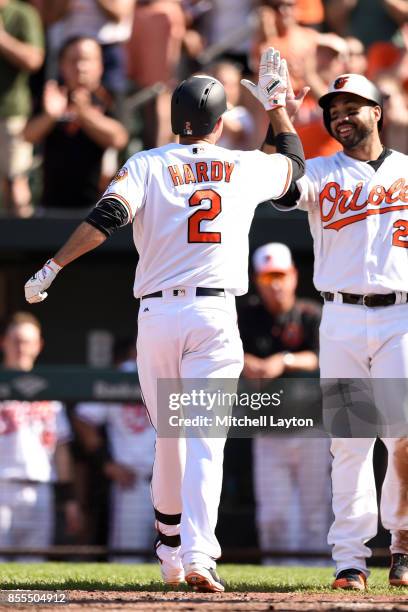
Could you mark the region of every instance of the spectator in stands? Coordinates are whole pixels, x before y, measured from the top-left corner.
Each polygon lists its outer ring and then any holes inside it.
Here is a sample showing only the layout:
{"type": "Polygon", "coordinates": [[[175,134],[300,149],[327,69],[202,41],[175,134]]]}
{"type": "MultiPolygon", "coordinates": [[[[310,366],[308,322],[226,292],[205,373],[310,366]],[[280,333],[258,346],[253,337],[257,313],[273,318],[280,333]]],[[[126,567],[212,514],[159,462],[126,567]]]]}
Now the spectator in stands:
{"type": "Polygon", "coordinates": [[[120,121],[113,116],[110,96],[101,85],[102,65],[101,47],[94,39],[79,37],[66,42],[60,52],[60,69],[64,85],[59,86],[55,81],[48,81],[45,86],[43,97],[43,108],[29,120],[25,130],[25,136],[30,143],[43,143],[43,183],[42,206],[47,209],[81,212],[90,209],[96,202],[103,187],[100,185],[102,156],[109,147],[119,150],[126,146],[128,138],[127,131],[120,121]]]}
{"type": "Polygon", "coordinates": [[[361,40],[367,50],[368,58],[367,77],[373,80],[380,71],[393,68],[400,61],[402,50],[395,42],[397,31],[408,21],[408,0],[327,0],[326,7],[326,20],[329,28],[342,36],[348,35],[355,36],[361,40]]]}
{"type": "Polygon", "coordinates": [[[128,53],[129,75],[139,89],[149,88],[160,83],[162,87],[161,92],[152,101],[145,104],[143,108],[143,137],[144,148],[150,148],[166,144],[174,138],[170,128],[170,91],[173,87],[181,57],[182,45],[187,31],[186,18],[181,0],[139,0],[135,9],[133,27],[131,37],[127,47],[128,53]]]}
{"type": "Polygon", "coordinates": [[[317,43],[318,34],[315,30],[299,25],[296,19],[296,0],[264,0],[260,9],[260,24],[253,40],[251,54],[251,66],[258,66],[260,56],[264,49],[271,46],[279,50],[281,54],[287,61],[293,87],[296,91],[305,86],[303,66],[306,59],[311,55],[315,55],[317,43]]]}
{"type": "Polygon", "coordinates": [[[242,77],[242,72],[238,65],[227,61],[221,61],[210,67],[209,73],[219,80],[224,87],[226,93],[228,109],[223,116],[224,127],[222,135],[218,142],[219,146],[231,149],[249,150],[253,149],[257,145],[253,142],[254,134],[254,122],[252,116],[246,107],[240,104],[241,90],[240,82],[242,77]]]}
{"type": "MultiPolygon", "coordinates": [[[[45,548],[53,542],[54,518],[52,483],[57,479],[55,485],[56,499],[63,507],[67,532],[73,534],[81,529],[81,516],[71,483],[72,476],[71,459],[68,444],[71,434],[63,405],[55,401],[10,401],[0,401],[0,547],[10,547],[17,550],[23,548],[45,548]]],[[[30,372],[43,346],[40,323],[33,315],[23,312],[17,312],[10,319],[5,327],[1,342],[4,369],[30,372]]]]}
{"type": "MultiPolygon", "coordinates": [[[[155,433],[151,425],[144,405],[142,401],[131,403],[81,403],[76,406],[74,419],[75,427],[83,446],[93,462],[102,465],[103,472],[112,482],[111,499],[109,547],[116,550],[130,549],[150,550],[154,539],[154,515],[151,503],[150,488],[151,475],[154,456],[155,433]],[[101,431],[103,425],[106,429],[108,448],[106,448],[101,431]]],[[[121,371],[136,372],[135,351],[135,341],[127,344],[127,354],[121,356],[122,361],[118,366],[121,371]]],[[[120,561],[137,561],[141,557],[129,556],[116,558],[120,561]]],[[[116,344],[116,350],[124,345],[116,344]]]]}
{"type": "Polygon", "coordinates": [[[347,57],[347,46],[344,40],[332,33],[318,34],[316,53],[305,58],[303,78],[311,89],[296,118],[295,125],[303,145],[306,158],[311,158],[322,155],[328,155],[340,150],[339,143],[328,134],[324,127],[322,119],[322,111],[317,101],[327,90],[328,85],[337,75],[345,72],[345,64],[347,57]]]}
{"type": "MultiPolygon", "coordinates": [[[[264,434],[256,437],[253,442],[254,476],[257,523],[260,546],[262,550],[281,551],[299,550],[306,551],[327,551],[327,537],[330,509],[329,441],[325,439],[307,439],[295,436],[274,437],[264,434]]],[[[318,331],[321,313],[321,306],[313,301],[296,299],[297,273],[289,248],[280,243],[269,243],[256,250],[253,256],[254,279],[259,298],[240,314],[239,325],[245,353],[243,376],[250,379],[273,379],[292,374],[298,376],[316,371],[318,367],[318,331]]]]}
{"type": "Polygon", "coordinates": [[[250,18],[251,13],[257,4],[257,0],[211,0],[211,9],[205,15],[203,30],[204,39],[209,47],[216,45],[219,49],[221,58],[230,60],[243,66],[244,72],[248,73],[248,58],[250,50],[250,44],[252,33],[251,29],[252,25],[250,18]]]}
{"type": "Polygon", "coordinates": [[[361,40],[353,36],[349,36],[344,39],[347,45],[347,52],[345,68],[345,72],[350,73],[366,75],[368,65],[367,58],[364,46],[361,40]]]}
{"type": "Polygon", "coordinates": [[[0,0],[0,187],[4,209],[10,214],[20,217],[27,217],[32,214],[31,195],[27,176],[32,164],[32,146],[23,140],[22,134],[28,117],[31,111],[31,96],[28,82],[30,73],[37,71],[41,66],[44,59],[42,26],[37,11],[32,7],[17,0],[0,0]]]}
{"type": "Polygon", "coordinates": [[[398,78],[391,73],[384,73],[377,76],[376,83],[384,98],[384,121],[381,136],[384,146],[401,152],[407,154],[408,152],[408,109],[407,100],[400,82],[398,78]]]}
{"type": "Polygon", "coordinates": [[[301,25],[313,28],[319,31],[322,29],[325,15],[324,11],[323,0],[297,0],[296,5],[296,14],[297,20],[301,25]]]}
{"type": "Polygon", "coordinates": [[[111,93],[122,94],[126,93],[127,81],[126,55],[123,45],[129,39],[131,31],[133,14],[136,0],[43,0],[43,15],[49,26],[49,42],[51,55],[56,58],[60,49],[68,40],[79,36],[96,39],[101,46],[104,70],[103,69],[102,82],[105,88],[111,93]]]}
{"type": "MultiPolygon", "coordinates": [[[[259,10],[259,26],[253,37],[251,46],[250,67],[259,66],[260,55],[265,48],[271,46],[279,50],[281,54],[287,61],[293,87],[296,93],[308,84],[305,80],[304,69],[305,61],[316,56],[317,41],[319,34],[315,30],[299,25],[296,19],[296,0],[262,0],[259,10]]],[[[256,122],[256,131],[261,139],[268,126],[264,114],[260,112],[259,105],[249,98],[245,97],[245,103],[253,114],[256,122]]]]}

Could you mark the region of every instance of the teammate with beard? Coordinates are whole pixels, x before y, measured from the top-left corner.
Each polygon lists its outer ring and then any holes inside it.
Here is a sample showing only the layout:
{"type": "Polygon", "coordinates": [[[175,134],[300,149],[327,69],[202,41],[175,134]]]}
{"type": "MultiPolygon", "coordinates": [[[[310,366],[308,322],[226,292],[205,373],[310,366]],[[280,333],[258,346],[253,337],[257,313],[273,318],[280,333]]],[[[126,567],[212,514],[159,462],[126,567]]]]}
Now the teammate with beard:
{"type": "MultiPolygon", "coordinates": [[[[355,385],[371,384],[373,394],[373,405],[386,407],[391,416],[402,410],[402,396],[396,392],[395,384],[408,378],[408,162],[407,156],[384,147],[380,140],[383,112],[381,95],[373,83],[361,75],[345,74],[336,78],[319,102],[323,109],[325,127],[342,146],[344,150],[331,156],[308,160],[305,177],[292,182],[287,194],[274,205],[282,211],[297,207],[307,211],[314,242],[314,282],[325,301],[320,329],[320,369],[322,379],[351,379],[355,385]]],[[[333,558],[336,564],[336,577],[332,588],[365,590],[367,575],[366,559],[371,553],[365,543],[377,533],[377,501],[372,458],[376,432],[366,434],[370,424],[355,401],[350,404],[361,424],[360,435],[352,431],[349,437],[333,438],[331,446],[334,521],[329,533],[329,544],[333,544],[333,558]]],[[[392,562],[389,577],[392,586],[408,586],[408,516],[406,499],[407,475],[401,467],[407,451],[407,440],[402,429],[391,431],[394,421],[388,420],[386,433],[380,434],[388,450],[388,466],[382,490],[381,515],[383,525],[390,530],[392,562]]],[[[263,149],[270,153],[272,140],[268,135],[263,149]]]]}

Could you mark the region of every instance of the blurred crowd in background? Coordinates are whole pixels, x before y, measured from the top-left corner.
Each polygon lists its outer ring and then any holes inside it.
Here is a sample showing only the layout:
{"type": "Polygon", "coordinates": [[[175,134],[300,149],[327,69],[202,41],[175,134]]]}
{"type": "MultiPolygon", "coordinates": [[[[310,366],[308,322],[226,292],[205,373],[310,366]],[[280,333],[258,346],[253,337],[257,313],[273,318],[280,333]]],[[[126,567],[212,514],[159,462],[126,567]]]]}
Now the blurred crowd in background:
{"type": "Polygon", "coordinates": [[[363,73],[377,83],[386,100],[383,139],[388,147],[408,153],[408,1],[401,0],[0,0],[0,144],[1,214],[23,217],[43,214],[65,216],[82,214],[93,206],[123,159],[138,150],[162,145],[174,139],[170,126],[170,95],[177,82],[195,72],[212,73],[225,84],[230,109],[226,116],[222,146],[245,149],[257,148],[262,143],[267,123],[263,110],[240,85],[240,77],[257,74],[260,53],[266,46],[275,46],[287,60],[295,91],[307,84],[311,90],[295,122],[308,158],[338,150],[338,145],[324,129],[318,100],[335,76],[345,72],[363,73]]]}

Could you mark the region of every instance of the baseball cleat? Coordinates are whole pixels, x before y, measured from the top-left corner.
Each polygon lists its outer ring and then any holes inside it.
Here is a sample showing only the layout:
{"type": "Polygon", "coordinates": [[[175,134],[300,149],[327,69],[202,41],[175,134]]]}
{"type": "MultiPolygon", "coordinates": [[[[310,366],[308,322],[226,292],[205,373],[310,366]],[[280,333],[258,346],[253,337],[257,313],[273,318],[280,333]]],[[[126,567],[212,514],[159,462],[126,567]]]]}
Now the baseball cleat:
{"type": "Polygon", "coordinates": [[[185,581],[185,576],[180,554],[180,546],[174,547],[167,546],[161,543],[158,538],[155,545],[155,554],[160,564],[160,568],[163,581],[166,585],[175,587],[178,586],[185,581]]]}
{"type": "Polygon", "coordinates": [[[225,592],[225,583],[220,578],[214,568],[207,568],[197,563],[192,563],[185,568],[185,579],[188,585],[198,592],[225,592]]]}
{"type": "Polygon", "coordinates": [[[354,590],[358,590],[362,591],[366,590],[367,582],[366,576],[362,571],[352,568],[341,571],[337,576],[332,584],[332,589],[354,590]]]}
{"type": "Polygon", "coordinates": [[[396,553],[392,555],[392,559],[391,566],[389,574],[389,584],[392,586],[408,586],[408,554],[396,553]]]}

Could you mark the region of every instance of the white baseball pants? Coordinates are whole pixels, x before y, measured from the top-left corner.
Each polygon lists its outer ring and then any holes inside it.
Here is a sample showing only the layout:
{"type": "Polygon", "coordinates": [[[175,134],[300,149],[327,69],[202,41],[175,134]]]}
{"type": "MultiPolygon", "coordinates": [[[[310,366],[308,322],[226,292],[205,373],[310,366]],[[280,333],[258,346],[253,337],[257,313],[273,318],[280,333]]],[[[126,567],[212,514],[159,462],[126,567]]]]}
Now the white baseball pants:
{"type": "MultiPolygon", "coordinates": [[[[338,303],[325,303],[320,330],[320,362],[321,378],[380,379],[408,379],[408,304],[376,308],[338,303]]],[[[336,563],[336,572],[352,567],[368,573],[365,560],[371,553],[365,543],[377,533],[377,502],[372,460],[375,438],[366,438],[333,438],[331,446],[333,457],[332,469],[333,509],[335,518],[329,533],[328,542],[333,545],[333,558],[336,563]]],[[[381,506],[381,517],[384,527],[390,530],[392,538],[391,553],[408,553],[408,514],[406,506],[407,482],[403,482],[396,468],[400,451],[406,452],[406,439],[382,438],[388,450],[388,467],[382,489],[381,506]]],[[[373,382],[374,399],[379,408],[389,409],[389,415],[397,415],[401,410],[401,392],[393,392],[393,383],[384,381],[373,382]]]]}
{"type": "MultiPolygon", "coordinates": [[[[25,548],[47,548],[52,542],[52,537],[54,526],[54,511],[51,487],[49,483],[26,484],[13,481],[1,480],[0,485],[0,547],[25,548]]],[[[17,560],[27,562],[32,561],[36,562],[41,561],[41,557],[34,557],[27,555],[20,555],[17,560]]]]}
{"type": "MultiPolygon", "coordinates": [[[[165,290],[163,298],[150,298],[142,300],[140,305],[137,348],[139,377],[144,398],[153,426],[157,429],[157,379],[188,379],[227,378],[238,379],[243,366],[243,351],[236,320],[235,297],[227,293],[225,297],[196,297],[194,288],[184,288],[184,295],[173,296],[173,290],[165,290]]],[[[221,552],[215,533],[222,482],[223,455],[225,439],[202,437],[168,438],[157,437],[152,482],[152,497],[154,508],[164,515],[176,515],[181,513],[181,525],[158,522],[159,531],[170,537],[180,533],[183,564],[198,562],[213,568],[221,552]]]]}

